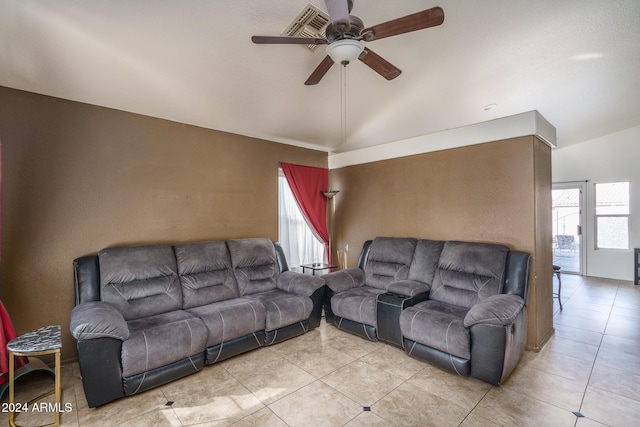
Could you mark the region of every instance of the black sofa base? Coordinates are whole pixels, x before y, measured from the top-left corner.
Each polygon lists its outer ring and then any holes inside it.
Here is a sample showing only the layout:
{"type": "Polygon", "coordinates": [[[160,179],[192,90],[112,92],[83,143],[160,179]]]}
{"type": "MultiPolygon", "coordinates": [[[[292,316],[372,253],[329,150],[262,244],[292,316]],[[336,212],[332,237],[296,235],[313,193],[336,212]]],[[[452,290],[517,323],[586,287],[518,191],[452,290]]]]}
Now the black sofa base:
{"type": "Polygon", "coordinates": [[[450,372],[456,373],[461,376],[469,376],[471,372],[471,365],[470,360],[461,358],[421,344],[406,338],[403,339],[405,353],[414,358],[419,360],[428,362],[450,372]]]}
{"type": "Polygon", "coordinates": [[[335,326],[339,329],[353,334],[374,342],[379,341],[376,328],[372,326],[353,321],[339,316],[334,316],[335,326]]]}
{"type": "Polygon", "coordinates": [[[309,330],[309,320],[304,320],[306,321],[297,322],[291,325],[271,331],[266,331],[265,336],[264,345],[271,345],[279,343],[289,339],[303,334],[309,330]]]}
{"type": "Polygon", "coordinates": [[[78,341],[77,346],[79,357],[79,366],[88,407],[93,408],[125,396],[122,383],[122,370],[120,362],[122,341],[114,338],[99,338],[97,339],[78,341]]]}
{"type": "Polygon", "coordinates": [[[223,343],[208,347],[205,350],[205,364],[210,365],[227,359],[239,354],[261,347],[265,340],[265,331],[258,331],[258,332],[234,339],[223,343]]]}
{"type": "Polygon", "coordinates": [[[183,359],[165,366],[132,376],[122,378],[122,384],[126,397],[149,390],[200,371],[204,365],[204,354],[200,353],[184,359],[183,359]]]}

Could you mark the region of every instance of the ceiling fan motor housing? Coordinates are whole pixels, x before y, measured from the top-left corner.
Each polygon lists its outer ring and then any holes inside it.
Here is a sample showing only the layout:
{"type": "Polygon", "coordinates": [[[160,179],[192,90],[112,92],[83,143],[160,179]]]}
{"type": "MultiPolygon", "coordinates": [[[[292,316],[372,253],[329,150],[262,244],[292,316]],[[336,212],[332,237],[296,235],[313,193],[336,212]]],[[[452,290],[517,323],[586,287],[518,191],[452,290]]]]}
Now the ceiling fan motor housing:
{"type": "Polygon", "coordinates": [[[353,15],[349,15],[350,25],[348,29],[344,30],[340,28],[340,24],[329,23],[326,29],[326,36],[329,43],[339,40],[347,39],[351,39],[359,37],[361,32],[364,28],[364,24],[361,19],[353,15]]]}

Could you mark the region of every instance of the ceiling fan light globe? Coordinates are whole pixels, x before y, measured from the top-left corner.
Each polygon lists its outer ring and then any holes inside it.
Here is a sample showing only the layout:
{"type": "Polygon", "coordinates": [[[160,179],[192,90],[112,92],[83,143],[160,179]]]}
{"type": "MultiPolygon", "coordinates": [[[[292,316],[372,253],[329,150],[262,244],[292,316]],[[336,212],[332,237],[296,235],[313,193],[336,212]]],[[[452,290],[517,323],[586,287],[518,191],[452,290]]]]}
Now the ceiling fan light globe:
{"type": "Polygon", "coordinates": [[[330,56],[334,63],[342,64],[357,60],[364,48],[364,45],[358,40],[347,39],[345,40],[339,40],[328,45],[325,52],[330,56]]]}

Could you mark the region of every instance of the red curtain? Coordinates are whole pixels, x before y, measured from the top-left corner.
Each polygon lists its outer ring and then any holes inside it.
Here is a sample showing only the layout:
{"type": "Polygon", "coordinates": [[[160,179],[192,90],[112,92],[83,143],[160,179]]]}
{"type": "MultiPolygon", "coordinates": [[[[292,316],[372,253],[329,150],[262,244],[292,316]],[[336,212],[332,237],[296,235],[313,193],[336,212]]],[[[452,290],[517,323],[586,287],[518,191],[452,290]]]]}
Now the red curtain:
{"type": "Polygon", "coordinates": [[[294,196],[307,222],[317,237],[324,243],[327,255],[327,259],[331,264],[331,255],[329,252],[329,237],[326,219],[327,201],[322,192],[328,190],[328,169],[287,163],[280,163],[281,167],[294,196]]]}

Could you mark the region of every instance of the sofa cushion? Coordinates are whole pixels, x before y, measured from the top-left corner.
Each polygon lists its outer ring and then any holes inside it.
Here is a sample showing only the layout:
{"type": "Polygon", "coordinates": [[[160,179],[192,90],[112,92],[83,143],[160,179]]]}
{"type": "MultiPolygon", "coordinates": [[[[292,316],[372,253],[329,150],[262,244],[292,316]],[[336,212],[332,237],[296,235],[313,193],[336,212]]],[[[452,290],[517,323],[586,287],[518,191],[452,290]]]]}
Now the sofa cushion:
{"type": "Polygon", "coordinates": [[[400,328],[404,337],[432,348],[466,359],[470,359],[470,334],[468,329],[464,327],[463,320],[468,310],[461,307],[437,301],[428,300],[417,304],[404,310],[400,316],[400,328]]]}
{"type": "Polygon", "coordinates": [[[189,309],[187,311],[202,320],[208,329],[208,337],[206,345],[208,347],[232,340],[265,329],[266,315],[266,311],[264,307],[260,302],[246,298],[235,298],[189,309]]]}
{"type": "Polygon", "coordinates": [[[239,290],[240,296],[243,296],[275,289],[279,272],[274,245],[269,239],[263,238],[254,238],[250,239],[240,239],[227,241],[231,260],[239,290]]]}
{"type": "Polygon", "coordinates": [[[409,266],[412,261],[417,240],[413,238],[404,238],[376,237],[372,242],[365,269],[365,285],[386,290],[390,283],[408,278],[409,266]]]}
{"type": "Polygon", "coordinates": [[[149,371],[204,352],[208,333],[204,324],[201,320],[182,310],[179,310],[133,320],[127,322],[130,334],[128,339],[123,341],[121,353],[123,376],[127,377],[149,371]]]}
{"type": "Polygon", "coordinates": [[[331,308],[335,316],[342,317],[360,323],[372,326],[377,327],[377,296],[387,291],[381,289],[367,286],[363,286],[350,289],[335,295],[331,298],[331,308]]]}
{"type": "Polygon", "coordinates": [[[110,248],[99,251],[98,255],[99,259],[101,283],[101,297],[103,301],[111,304],[121,312],[125,320],[130,320],[168,312],[181,309],[183,304],[181,284],[178,278],[175,255],[170,245],[151,245],[147,246],[110,248]]]}
{"type": "Polygon", "coordinates": [[[504,285],[508,248],[502,245],[481,243],[448,241],[444,245],[430,292],[430,299],[460,306],[468,309],[478,302],[491,295],[500,294],[504,285]]]}
{"type": "Polygon", "coordinates": [[[190,308],[239,297],[239,292],[226,243],[222,241],[211,241],[178,245],[174,246],[177,262],[177,266],[183,293],[183,308],[190,308]]]}
{"type": "Polygon", "coordinates": [[[287,292],[280,289],[269,290],[269,291],[252,294],[245,297],[258,301],[265,307],[266,313],[266,330],[271,331],[308,319],[313,308],[313,301],[308,297],[287,292]]]}
{"type": "Polygon", "coordinates": [[[443,241],[426,240],[422,239],[417,242],[412,262],[409,268],[408,279],[425,283],[431,285],[436,271],[441,253],[444,245],[443,241]]]}

